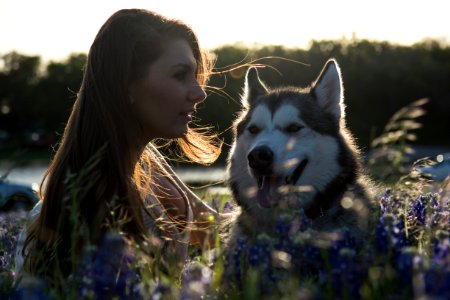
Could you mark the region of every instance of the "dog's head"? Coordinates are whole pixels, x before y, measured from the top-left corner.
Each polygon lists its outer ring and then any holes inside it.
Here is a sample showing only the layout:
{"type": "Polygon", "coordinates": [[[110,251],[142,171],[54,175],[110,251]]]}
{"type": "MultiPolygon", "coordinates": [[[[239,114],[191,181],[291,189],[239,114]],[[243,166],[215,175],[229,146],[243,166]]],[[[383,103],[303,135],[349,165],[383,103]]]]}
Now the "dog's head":
{"type": "Polygon", "coordinates": [[[342,149],[346,144],[342,137],[342,131],[345,131],[344,121],[343,89],[340,70],[335,60],[329,60],[315,81],[307,88],[288,87],[269,90],[259,78],[257,68],[250,68],[247,73],[242,101],[243,111],[234,125],[235,139],[229,161],[232,188],[239,205],[256,209],[278,206],[295,191],[295,207],[309,205],[317,193],[323,191],[336,176],[343,171],[342,149]]]}

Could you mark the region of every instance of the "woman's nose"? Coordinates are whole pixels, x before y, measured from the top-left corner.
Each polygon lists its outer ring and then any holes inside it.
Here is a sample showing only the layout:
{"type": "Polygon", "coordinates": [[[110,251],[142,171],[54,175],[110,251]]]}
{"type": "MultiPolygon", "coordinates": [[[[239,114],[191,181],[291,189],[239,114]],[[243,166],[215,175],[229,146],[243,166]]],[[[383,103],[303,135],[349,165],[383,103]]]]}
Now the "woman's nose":
{"type": "Polygon", "coordinates": [[[203,88],[199,85],[197,84],[192,87],[191,95],[190,96],[190,100],[197,103],[204,101],[206,98],[206,93],[203,88]]]}

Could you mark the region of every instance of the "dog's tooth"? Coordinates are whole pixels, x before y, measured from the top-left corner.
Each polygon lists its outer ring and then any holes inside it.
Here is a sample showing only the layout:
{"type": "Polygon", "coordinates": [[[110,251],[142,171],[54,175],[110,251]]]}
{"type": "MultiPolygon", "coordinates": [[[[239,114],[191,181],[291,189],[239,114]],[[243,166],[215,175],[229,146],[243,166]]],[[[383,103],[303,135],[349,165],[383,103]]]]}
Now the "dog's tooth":
{"type": "Polygon", "coordinates": [[[262,191],[264,184],[265,186],[266,177],[267,176],[261,176],[263,177],[259,177],[261,178],[261,183],[260,188],[262,191]]]}

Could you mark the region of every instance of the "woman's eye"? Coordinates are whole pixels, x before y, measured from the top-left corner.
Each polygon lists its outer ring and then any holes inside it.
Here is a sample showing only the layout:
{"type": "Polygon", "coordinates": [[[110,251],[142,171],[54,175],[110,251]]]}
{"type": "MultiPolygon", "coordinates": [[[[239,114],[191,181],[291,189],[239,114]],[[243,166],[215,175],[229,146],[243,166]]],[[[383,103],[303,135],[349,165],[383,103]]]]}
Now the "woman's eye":
{"type": "Polygon", "coordinates": [[[304,127],[298,124],[293,124],[295,123],[291,124],[286,127],[285,128],[285,132],[290,133],[295,133],[299,131],[304,127]]]}
{"type": "Polygon", "coordinates": [[[248,127],[248,130],[250,134],[254,135],[259,133],[260,132],[260,128],[259,127],[255,125],[252,125],[248,127]]]}
{"type": "Polygon", "coordinates": [[[174,74],[174,78],[181,81],[185,80],[187,73],[186,71],[182,71],[178,72],[174,74]]]}

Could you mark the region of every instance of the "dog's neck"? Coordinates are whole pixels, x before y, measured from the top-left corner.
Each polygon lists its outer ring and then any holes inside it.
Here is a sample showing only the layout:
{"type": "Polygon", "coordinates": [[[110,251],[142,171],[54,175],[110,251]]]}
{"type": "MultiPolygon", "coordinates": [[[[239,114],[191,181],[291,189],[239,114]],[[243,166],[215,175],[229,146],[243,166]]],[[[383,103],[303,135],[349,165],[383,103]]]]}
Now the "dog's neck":
{"type": "Polygon", "coordinates": [[[357,184],[357,179],[356,170],[351,172],[345,172],[339,176],[329,183],[324,191],[317,192],[312,202],[309,206],[305,208],[305,214],[309,219],[314,220],[324,215],[324,213],[333,207],[333,206],[340,205],[342,199],[347,191],[354,189],[357,184]]]}
{"type": "Polygon", "coordinates": [[[316,198],[314,202],[309,207],[305,209],[305,214],[310,220],[314,220],[322,216],[335,204],[340,204],[342,199],[344,195],[344,191],[340,192],[340,193],[333,197],[326,196],[323,194],[319,193],[316,198]]]}

